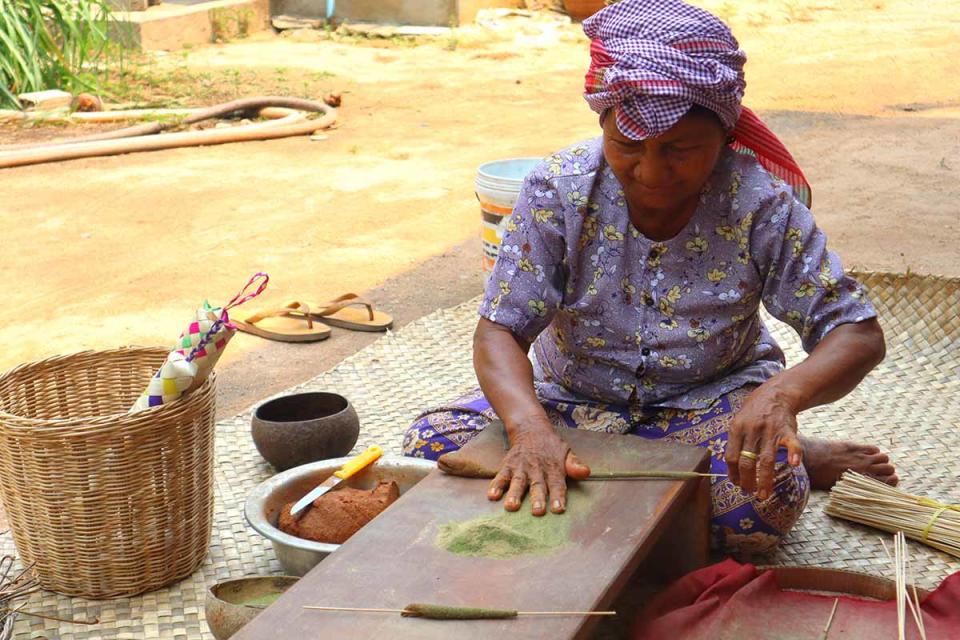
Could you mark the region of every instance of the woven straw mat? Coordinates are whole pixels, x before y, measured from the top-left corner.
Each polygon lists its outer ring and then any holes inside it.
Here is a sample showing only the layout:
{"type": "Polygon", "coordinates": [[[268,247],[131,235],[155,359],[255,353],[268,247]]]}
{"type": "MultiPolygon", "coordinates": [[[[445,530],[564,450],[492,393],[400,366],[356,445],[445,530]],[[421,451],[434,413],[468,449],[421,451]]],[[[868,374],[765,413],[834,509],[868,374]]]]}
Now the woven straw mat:
{"type": "MultiPolygon", "coordinates": [[[[960,279],[882,274],[855,274],[869,287],[887,335],[888,357],[853,393],[838,403],[813,410],[800,417],[804,434],[877,443],[893,456],[906,490],[960,504],[960,315],[960,279]]],[[[97,602],[68,598],[45,592],[33,596],[26,609],[60,617],[101,618],[101,624],[91,627],[20,617],[16,637],[60,639],[212,639],[203,617],[205,587],[217,581],[244,576],[283,573],[266,541],[246,526],[242,511],[245,495],[272,472],[256,452],[249,435],[250,411],[217,424],[216,506],[211,549],[203,567],[191,577],[171,587],[135,598],[97,602]]],[[[478,299],[434,313],[385,337],[296,389],[335,391],[350,398],[361,418],[362,430],[357,450],[378,442],[391,454],[399,454],[402,432],[421,410],[453,398],[476,386],[471,357],[471,340],[478,299]]],[[[770,564],[802,564],[851,569],[879,575],[892,574],[880,542],[883,533],[823,515],[827,493],[814,493],[806,512],[770,564]]],[[[959,560],[911,541],[911,559],[919,586],[931,587],[960,567],[959,560]]],[[[798,339],[788,327],[767,319],[792,364],[802,357],[798,339]]],[[[15,553],[8,533],[0,538],[3,553],[15,553]]]]}

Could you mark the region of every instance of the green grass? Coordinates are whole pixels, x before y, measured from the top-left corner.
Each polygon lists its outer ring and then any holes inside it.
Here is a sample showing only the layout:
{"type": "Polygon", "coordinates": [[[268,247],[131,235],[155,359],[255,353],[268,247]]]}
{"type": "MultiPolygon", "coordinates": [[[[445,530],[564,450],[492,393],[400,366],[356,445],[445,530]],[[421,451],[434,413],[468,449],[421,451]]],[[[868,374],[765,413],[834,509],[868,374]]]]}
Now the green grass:
{"type": "Polygon", "coordinates": [[[68,91],[97,90],[103,66],[114,50],[110,45],[107,28],[110,11],[104,0],[0,0],[0,108],[19,108],[16,94],[56,88],[68,91]]]}
{"type": "Polygon", "coordinates": [[[195,107],[258,95],[283,95],[318,100],[337,86],[334,74],[322,71],[305,72],[281,67],[269,70],[241,68],[199,69],[188,67],[187,55],[160,61],[145,53],[128,52],[122,64],[116,64],[110,67],[103,85],[103,92],[110,101],[138,107],[195,107]]]}

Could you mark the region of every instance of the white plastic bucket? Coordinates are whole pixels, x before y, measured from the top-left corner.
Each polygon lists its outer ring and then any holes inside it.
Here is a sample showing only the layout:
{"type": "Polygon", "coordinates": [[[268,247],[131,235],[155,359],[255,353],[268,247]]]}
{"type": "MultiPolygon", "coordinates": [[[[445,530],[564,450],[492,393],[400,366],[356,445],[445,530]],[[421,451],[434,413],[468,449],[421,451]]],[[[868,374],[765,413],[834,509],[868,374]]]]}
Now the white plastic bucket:
{"type": "Polygon", "coordinates": [[[513,210],[524,179],[542,159],[539,158],[516,158],[485,163],[478,168],[475,184],[476,195],[481,207],[482,223],[481,239],[483,244],[483,272],[488,273],[492,270],[498,254],[504,231],[503,226],[513,210]]]}

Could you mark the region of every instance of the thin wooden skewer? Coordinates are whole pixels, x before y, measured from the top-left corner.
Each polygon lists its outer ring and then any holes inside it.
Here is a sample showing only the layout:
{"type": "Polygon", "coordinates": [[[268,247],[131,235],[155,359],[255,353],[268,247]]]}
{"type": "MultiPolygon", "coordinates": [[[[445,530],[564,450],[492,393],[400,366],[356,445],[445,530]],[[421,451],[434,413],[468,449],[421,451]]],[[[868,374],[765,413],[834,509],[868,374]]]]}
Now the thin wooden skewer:
{"type": "MultiPolygon", "coordinates": [[[[340,612],[392,613],[396,613],[400,614],[410,611],[407,609],[377,608],[339,607],[318,606],[312,605],[304,605],[303,609],[340,612]]],[[[612,616],[616,615],[616,611],[517,611],[515,615],[540,616],[548,616],[552,615],[563,616],[612,616]]]]}
{"type": "Polygon", "coordinates": [[[905,640],[905,600],[903,572],[903,564],[901,542],[902,532],[899,532],[895,535],[894,546],[897,598],[898,626],[898,636],[899,640],[905,640]]]}
{"type": "Polygon", "coordinates": [[[704,473],[685,471],[625,471],[623,472],[606,472],[592,473],[586,480],[632,479],[683,479],[705,477],[727,477],[727,474],[704,473]]]}
{"type": "Polygon", "coordinates": [[[901,531],[896,533],[894,540],[894,555],[891,555],[889,550],[883,539],[880,540],[886,555],[894,566],[895,575],[898,622],[898,638],[905,638],[906,606],[910,609],[920,635],[921,640],[927,640],[918,595],[911,570],[911,579],[914,596],[914,600],[910,599],[906,581],[909,558],[905,534],[901,531]]]}
{"type": "Polygon", "coordinates": [[[910,581],[912,588],[914,599],[914,606],[911,607],[914,612],[915,617],[919,632],[922,640],[927,640],[923,618],[923,613],[920,607],[920,603],[916,585],[916,580],[908,556],[907,558],[906,567],[910,575],[910,581]]]}
{"type": "Polygon", "coordinates": [[[530,611],[526,612],[518,610],[517,615],[536,616],[615,616],[617,611],[593,611],[585,612],[563,611],[530,611]]]}
{"type": "Polygon", "coordinates": [[[363,612],[378,613],[403,613],[405,609],[370,608],[340,607],[329,607],[323,606],[303,605],[304,609],[327,611],[363,612]]]}
{"type": "Polygon", "coordinates": [[[896,600],[898,619],[897,625],[898,635],[898,640],[903,640],[903,615],[901,611],[902,602],[900,590],[900,580],[898,546],[898,535],[894,536],[894,554],[891,554],[884,540],[881,537],[880,541],[885,553],[893,566],[896,592],[896,600]]]}
{"type": "Polygon", "coordinates": [[[900,577],[902,597],[909,608],[913,617],[919,633],[922,640],[926,640],[926,635],[924,625],[922,618],[922,611],[919,607],[919,600],[916,593],[915,583],[913,586],[914,594],[916,598],[916,604],[911,600],[909,592],[907,588],[907,572],[909,565],[909,554],[905,536],[902,532],[898,532],[897,537],[900,544],[901,554],[898,566],[900,577]]]}
{"type": "Polygon", "coordinates": [[[37,618],[82,625],[96,625],[100,623],[98,618],[91,620],[84,620],[63,618],[27,611],[21,608],[12,609],[9,613],[15,613],[37,618]]]}
{"type": "Polygon", "coordinates": [[[829,617],[821,635],[819,640],[828,640],[829,632],[833,622],[837,609],[839,602],[839,598],[835,598],[833,606],[829,617]]]}

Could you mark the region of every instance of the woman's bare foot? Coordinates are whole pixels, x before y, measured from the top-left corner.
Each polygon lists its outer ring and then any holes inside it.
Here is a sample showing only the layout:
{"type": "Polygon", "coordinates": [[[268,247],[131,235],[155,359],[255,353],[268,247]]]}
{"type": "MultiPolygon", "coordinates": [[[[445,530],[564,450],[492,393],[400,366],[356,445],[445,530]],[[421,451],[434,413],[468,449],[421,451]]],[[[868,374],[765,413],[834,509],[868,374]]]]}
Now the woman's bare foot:
{"type": "Polygon", "coordinates": [[[899,480],[894,467],[889,461],[889,457],[876,446],[859,444],[847,441],[838,441],[808,438],[801,435],[800,439],[804,447],[804,464],[810,478],[812,489],[828,490],[838,481],[843,472],[849,469],[875,478],[892,486],[896,485],[899,480]]]}

